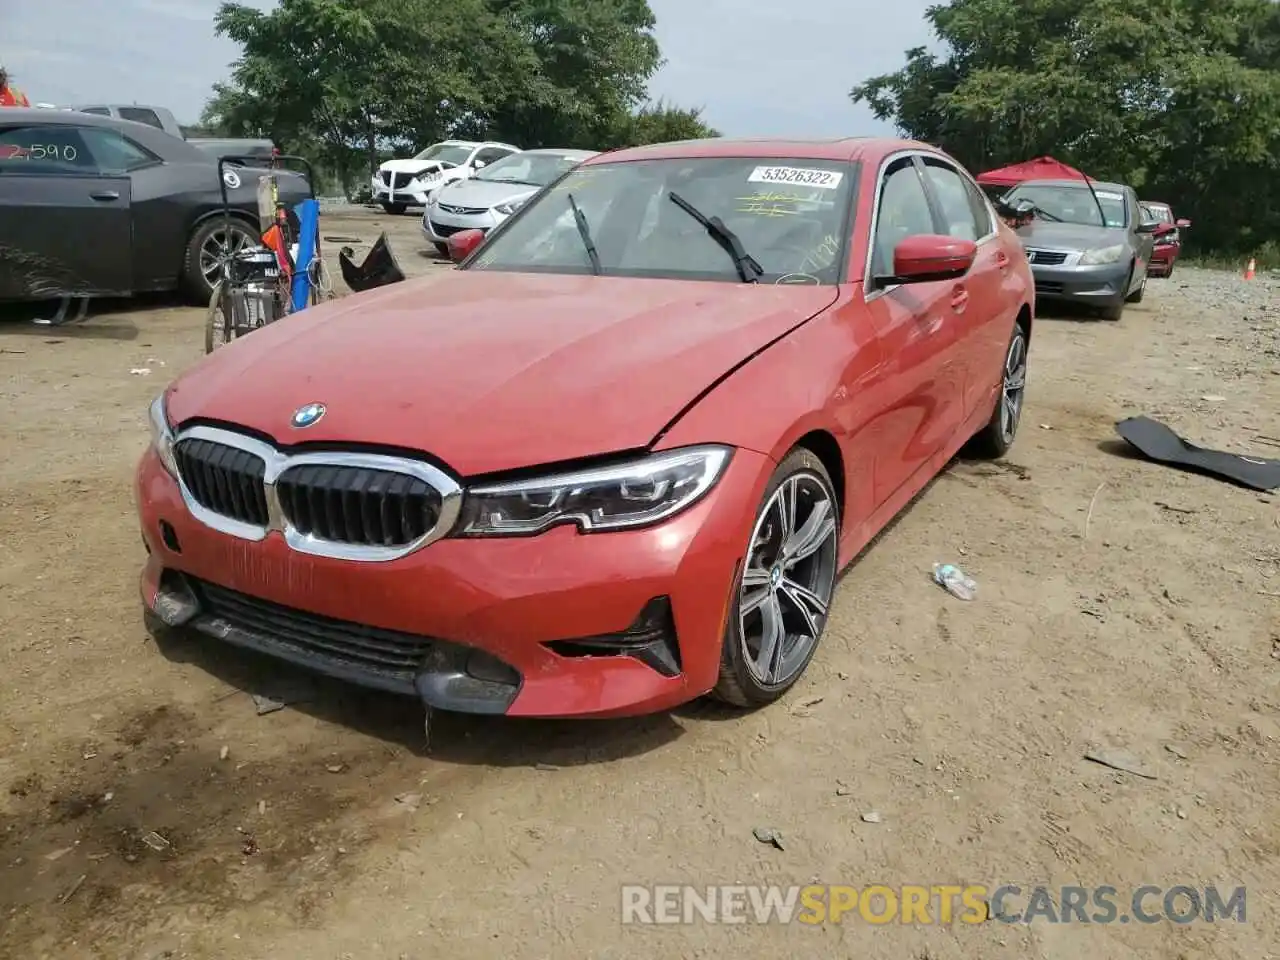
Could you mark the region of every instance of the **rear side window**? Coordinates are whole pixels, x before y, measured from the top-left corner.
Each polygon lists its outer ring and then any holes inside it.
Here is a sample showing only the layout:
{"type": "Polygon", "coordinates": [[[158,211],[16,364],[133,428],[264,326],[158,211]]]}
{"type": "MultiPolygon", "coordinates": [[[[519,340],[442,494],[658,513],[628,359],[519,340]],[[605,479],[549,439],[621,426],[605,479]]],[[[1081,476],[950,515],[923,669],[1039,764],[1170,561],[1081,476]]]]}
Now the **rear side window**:
{"type": "Polygon", "coordinates": [[[110,110],[105,107],[88,107],[84,108],[81,108],[79,112],[95,115],[104,116],[110,116],[110,110]]]}
{"type": "Polygon", "coordinates": [[[151,109],[136,107],[119,107],[119,115],[121,119],[144,123],[159,129],[163,129],[163,124],[157,114],[151,109]]]}
{"type": "Polygon", "coordinates": [[[84,141],[80,127],[58,124],[44,126],[34,125],[0,128],[0,172],[14,174],[41,175],[91,175],[97,172],[95,162],[84,141]]]}
{"type": "Polygon", "coordinates": [[[159,163],[160,159],[146,149],[113,130],[101,128],[85,128],[80,132],[92,156],[96,170],[101,173],[112,174],[126,173],[159,163]]]}

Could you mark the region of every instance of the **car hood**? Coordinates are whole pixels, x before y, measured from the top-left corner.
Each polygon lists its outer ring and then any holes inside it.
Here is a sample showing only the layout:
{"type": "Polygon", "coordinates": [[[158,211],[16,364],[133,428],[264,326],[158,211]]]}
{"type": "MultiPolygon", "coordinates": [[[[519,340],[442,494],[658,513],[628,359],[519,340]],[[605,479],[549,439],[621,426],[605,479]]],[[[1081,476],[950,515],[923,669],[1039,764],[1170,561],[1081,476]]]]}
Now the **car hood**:
{"type": "MultiPolygon", "coordinates": [[[[417,160],[410,158],[387,160],[380,165],[379,169],[394,172],[410,173],[415,174],[435,169],[441,169],[441,164],[433,159],[417,160]]],[[[451,167],[447,169],[456,169],[456,167],[451,167]]]]}
{"type": "Polygon", "coordinates": [[[1038,220],[1017,229],[1017,233],[1024,246],[1048,248],[1061,250],[1082,251],[1127,242],[1127,231],[1121,228],[1059,223],[1038,220]]]}
{"type": "Polygon", "coordinates": [[[478,180],[473,177],[456,183],[438,195],[439,202],[452,205],[485,209],[531,195],[541,188],[534,185],[516,183],[478,180]]]}
{"type": "Polygon", "coordinates": [[[437,457],[465,477],[644,447],[708,387],[747,358],[835,302],[835,287],[459,271],[435,282],[407,281],[308,309],[223,346],[178,380],[169,393],[168,412],[174,423],[202,420],[238,424],[282,443],[357,443],[422,451],[437,457]],[[313,401],[325,404],[328,412],[310,428],[296,429],[289,424],[294,410],[313,401]]]}

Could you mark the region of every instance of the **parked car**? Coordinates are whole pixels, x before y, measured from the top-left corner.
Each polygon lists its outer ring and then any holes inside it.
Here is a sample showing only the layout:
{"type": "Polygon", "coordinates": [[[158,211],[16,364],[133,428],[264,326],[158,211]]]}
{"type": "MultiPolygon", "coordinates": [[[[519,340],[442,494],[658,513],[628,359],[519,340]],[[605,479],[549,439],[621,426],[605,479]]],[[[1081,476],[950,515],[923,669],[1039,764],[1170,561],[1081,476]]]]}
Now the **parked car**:
{"type": "Polygon", "coordinates": [[[503,143],[450,140],[432,145],[410,158],[389,160],[383,163],[371,181],[374,201],[381,204],[387,213],[402,214],[410,206],[425,206],[432,194],[446,184],[469,177],[486,166],[519,151],[518,147],[503,143]]]}
{"type": "Polygon", "coordinates": [[[1074,302],[1096,307],[1106,320],[1119,321],[1126,304],[1142,301],[1154,246],[1152,235],[1156,225],[1144,221],[1134,189],[1126,185],[1093,181],[1066,179],[1022,182],[1003,196],[1002,202],[1012,208],[1022,207],[1035,216],[1018,230],[1034,275],[1037,299],[1074,302]]]}
{"type": "Polygon", "coordinates": [[[418,697],[430,708],[526,716],[615,716],[658,711],[707,693],[746,708],[775,701],[800,678],[824,634],[838,573],[967,443],[976,455],[1001,456],[1014,441],[1022,413],[1034,304],[1033,280],[1017,236],[1000,222],[972,178],[943,152],[912,142],[858,138],[838,141],[691,141],[625,149],[585,161],[488,234],[467,233],[474,253],[446,278],[398,283],[287,317],[196,363],[151,406],[152,441],[137,467],[135,489],[147,554],[140,587],[151,629],[201,633],[373,687],[418,697]]]}
{"type": "Polygon", "coordinates": [[[76,111],[93,115],[106,116],[145,124],[164,131],[195,146],[216,158],[237,156],[257,158],[257,165],[264,165],[278,152],[274,143],[269,139],[235,138],[210,138],[188,137],[171,110],[162,107],[135,104],[129,105],[92,104],[68,108],[76,111]]]}
{"type": "Polygon", "coordinates": [[[1170,206],[1166,203],[1150,201],[1141,201],[1145,218],[1158,224],[1154,233],[1154,248],[1149,272],[1152,277],[1170,277],[1181,249],[1181,230],[1191,227],[1191,221],[1181,218],[1175,218],[1170,206]]]}
{"type": "MultiPolygon", "coordinates": [[[[184,287],[198,302],[207,303],[224,253],[258,241],[257,184],[266,171],[248,167],[227,169],[225,177],[234,212],[229,226],[223,219],[217,164],[211,155],[150,125],[68,111],[12,109],[0,116],[0,300],[28,300],[67,297],[119,296],[184,287]]],[[[281,201],[292,205],[310,195],[304,176],[277,171],[281,201]]]]}
{"type": "Polygon", "coordinates": [[[472,177],[443,186],[433,194],[427,204],[422,223],[424,235],[442,255],[449,255],[448,237],[464,229],[490,230],[510,216],[541,189],[583,161],[597,154],[593,151],[562,149],[537,149],[512,154],[487,166],[472,177]]]}

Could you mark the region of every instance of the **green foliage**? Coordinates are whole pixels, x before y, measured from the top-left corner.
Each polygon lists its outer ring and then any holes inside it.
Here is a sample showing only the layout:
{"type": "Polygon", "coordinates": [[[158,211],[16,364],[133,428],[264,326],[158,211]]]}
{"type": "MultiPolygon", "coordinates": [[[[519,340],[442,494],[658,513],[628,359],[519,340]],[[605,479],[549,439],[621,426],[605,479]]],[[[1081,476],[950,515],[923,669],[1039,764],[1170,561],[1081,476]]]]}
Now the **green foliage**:
{"type": "Polygon", "coordinates": [[[389,150],[404,153],[448,136],[505,140],[525,147],[560,146],[602,149],[630,143],[714,135],[700,120],[700,111],[646,104],[646,84],[661,62],[648,0],[357,0],[282,0],[270,14],[234,3],[223,3],[215,21],[217,31],[242,47],[231,83],[216,86],[200,124],[225,136],[270,136],[287,151],[301,153],[332,170],[349,186],[358,172],[375,168],[389,150]]]}
{"type": "Polygon", "coordinates": [[[1266,0],[954,0],[930,8],[926,17],[945,50],[936,56],[921,48],[908,51],[903,69],[866,80],[851,91],[853,101],[866,103],[877,117],[893,121],[904,134],[941,145],[972,169],[980,170],[1048,154],[1098,177],[1131,183],[1145,198],[1170,202],[1178,214],[1194,220],[1188,241],[1206,248],[1244,251],[1280,237],[1280,5],[1266,0]]]}

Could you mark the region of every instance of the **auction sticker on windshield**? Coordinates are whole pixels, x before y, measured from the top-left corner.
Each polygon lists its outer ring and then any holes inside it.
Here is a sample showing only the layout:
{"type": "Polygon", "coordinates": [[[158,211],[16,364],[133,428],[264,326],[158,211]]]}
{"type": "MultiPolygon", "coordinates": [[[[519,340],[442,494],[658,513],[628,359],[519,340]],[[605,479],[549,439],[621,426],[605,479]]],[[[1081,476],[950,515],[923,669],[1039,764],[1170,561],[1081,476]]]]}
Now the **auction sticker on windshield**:
{"type": "Polygon", "coordinates": [[[792,184],[827,189],[838,189],[843,177],[843,172],[816,169],[776,166],[759,166],[754,169],[748,178],[749,182],[792,184]]]}

